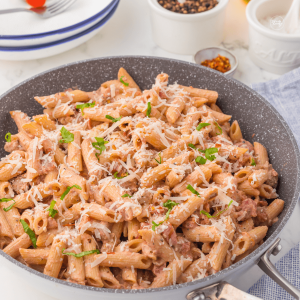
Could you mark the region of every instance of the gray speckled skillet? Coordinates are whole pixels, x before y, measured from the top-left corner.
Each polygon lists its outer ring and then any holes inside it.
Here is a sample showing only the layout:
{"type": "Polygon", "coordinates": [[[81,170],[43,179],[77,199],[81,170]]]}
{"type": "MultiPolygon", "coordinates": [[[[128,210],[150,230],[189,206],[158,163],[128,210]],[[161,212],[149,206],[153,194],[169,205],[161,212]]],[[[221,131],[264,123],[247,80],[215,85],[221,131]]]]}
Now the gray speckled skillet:
{"type": "MultiPolygon", "coordinates": [[[[83,61],[62,66],[40,74],[22,82],[1,96],[0,120],[2,125],[0,131],[0,146],[1,156],[7,155],[3,149],[5,132],[17,133],[17,129],[9,114],[10,110],[21,110],[30,116],[42,113],[42,107],[34,101],[33,97],[47,95],[62,91],[67,88],[76,87],[85,91],[90,91],[98,89],[101,83],[111,79],[115,79],[119,68],[123,67],[127,70],[142,89],[150,89],[157,74],[164,72],[170,75],[170,83],[176,82],[185,85],[214,90],[219,93],[219,99],[217,103],[225,113],[232,115],[234,120],[238,120],[245,139],[251,142],[257,141],[262,143],[268,150],[271,162],[279,174],[279,183],[278,192],[281,198],[285,200],[286,205],[277,222],[270,228],[265,242],[257,249],[244,259],[224,270],[203,279],[189,283],[157,289],[137,290],[124,290],[102,289],[70,283],[46,276],[22,264],[0,251],[1,264],[6,264],[18,275],[38,289],[52,296],[62,300],[97,299],[153,299],[153,297],[162,297],[166,299],[183,299],[191,291],[225,280],[229,282],[260,260],[259,266],[266,265],[261,262],[260,258],[274,243],[278,235],[289,219],[298,200],[300,191],[299,178],[300,168],[299,149],[292,133],[287,124],[276,110],[263,98],[257,93],[242,83],[214,71],[191,63],[163,58],[135,56],[126,56],[122,57],[108,57],[83,61]]],[[[223,297],[223,299],[242,299],[241,294],[236,290],[229,298],[223,297]]],[[[195,299],[200,292],[189,294],[188,299],[195,299]]],[[[225,284],[218,286],[220,296],[225,284]]],[[[287,288],[287,283],[281,282],[287,288]]]]}

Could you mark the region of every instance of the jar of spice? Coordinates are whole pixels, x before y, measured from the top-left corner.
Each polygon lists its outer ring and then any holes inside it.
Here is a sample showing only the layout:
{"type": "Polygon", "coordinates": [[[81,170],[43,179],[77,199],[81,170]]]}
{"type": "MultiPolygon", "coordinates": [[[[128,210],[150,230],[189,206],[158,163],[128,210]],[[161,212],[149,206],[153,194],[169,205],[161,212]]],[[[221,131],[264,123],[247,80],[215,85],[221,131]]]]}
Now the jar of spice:
{"type": "Polygon", "coordinates": [[[200,49],[220,45],[223,39],[224,34],[225,12],[228,0],[179,0],[147,0],[151,9],[151,14],[152,32],[155,43],[162,48],[170,52],[189,55],[193,54],[200,49]]]}

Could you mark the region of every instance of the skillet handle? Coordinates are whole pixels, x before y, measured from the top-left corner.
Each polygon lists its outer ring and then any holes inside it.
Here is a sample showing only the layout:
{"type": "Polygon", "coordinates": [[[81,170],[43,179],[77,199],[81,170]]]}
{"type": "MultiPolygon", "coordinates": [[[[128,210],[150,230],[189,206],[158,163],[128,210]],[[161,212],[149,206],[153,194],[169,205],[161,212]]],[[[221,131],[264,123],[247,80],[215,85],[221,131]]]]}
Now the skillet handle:
{"type": "Polygon", "coordinates": [[[203,300],[207,299],[212,300],[242,300],[240,299],[247,300],[262,300],[262,299],[246,293],[223,281],[203,288],[197,289],[191,292],[186,296],[187,300],[203,300]]]}
{"type": "Polygon", "coordinates": [[[296,288],[280,274],[273,264],[271,263],[270,258],[271,254],[275,256],[279,253],[281,249],[281,245],[279,244],[281,240],[282,239],[278,238],[277,239],[274,244],[270,247],[260,259],[259,263],[258,261],[258,266],[271,278],[284,289],[295,298],[295,299],[300,300],[300,291],[296,288]]]}

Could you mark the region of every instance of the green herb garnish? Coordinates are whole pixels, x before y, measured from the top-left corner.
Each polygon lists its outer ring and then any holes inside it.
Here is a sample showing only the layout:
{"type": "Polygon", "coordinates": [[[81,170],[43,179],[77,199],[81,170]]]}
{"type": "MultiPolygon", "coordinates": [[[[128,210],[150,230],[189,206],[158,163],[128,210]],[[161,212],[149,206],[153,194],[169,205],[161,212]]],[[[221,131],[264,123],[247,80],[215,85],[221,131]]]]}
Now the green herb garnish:
{"type": "Polygon", "coordinates": [[[55,199],[54,201],[53,199],[50,204],[50,207],[45,211],[49,211],[49,216],[53,218],[55,217],[55,216],[58,212],[58,211],[54,209],[54,207],[56,203],[55,199]]]}
{"type": "Polygon", "coordinates": [[[200,123],[196,128],[197,131],[199,131],[203,128],[208,126],[212,124],[208,123],[200,123]]]}
{"type": "Polygon", "coordinates": [[[162,224],[169,219],[169,215],[171,211],[174,207],[175,206],[180,204],[178,203],[177,203],[171,200],[167,200],[164,204],[163,202],[163,207],[167,208],[168,210],[166,214],[166,216],[164,220],[158,223],[158,224],[153,221],[152,222],[153,226],[152,224],[152,230],[155,231],[155,228],[162,224]]]}
{"type": "Polygon", "coordinates": [[[118,176],[118,172],[116,172],[112,175],[117,179],[121,179],[128,176],[128,175],[127,171],[125,174],[127,175],[122,176],[118,176]]]}
{"type": "Polygon", "coordinates": [[[127,197],[131,198],[133,196],[131,196],[127,193],[121,196],[122,197],[124,198],[127,197]]]}
{"type": "Polygon", "coordinates": [[[204,158],[200,156],[198,156],[195,160],[196,162],[202,164],[200,165],[204,165],[205,164],[207,160],[204,158]]]}
{"type": "Polygon", "coordinates": [[[158,224],[153,221],[152,222],[153,226],[152,224],[152,230],[155,231],[156,227],[157,227],[163,223],[164,221],[159,222],[158,224]]]}
{"type": "Polygon", "coordinates": [[[7,142],[11,142],[11,134],[9,131],[5,136],[6,143],[7,142]]]}
{"type": "Polygon", "coordinates": [[[217,158],[216,157],[215,155],[211,155],[218,152],[218,148],[207,148],[209,149],[203,150],[200,152],[204,151],[205,155],[205,156],[208,160],[213,161],[213,160],[217,158]]]}
{"type": "Polygon", "coordinates": [[[62,139],[58,142],[63,143],[70,143],[74,141],[74,134],[70,132],[64,127],[62,127],[60,131],[62,136],[62,139]]]}
{"type": "Polygon", "coordinates": [[[102,152],[106,150],[105,144],[109,143],[107,142],[109,141],[105,141],[103,138],[95,137],[96,142],[93,142],[92,145],[97,151],[98,149],[100,153],[97,153],[96,151],[95,155],[99,161],[99,157],[102,153],[102,152]]]}
{"type": "Polygon", "coordinates": [[[87,103],[76,105],[76,108],[81,110],[82,114],[83,116],[84,114],[83,109],[86,108],[93,107],[95,106],[95,102],[91,102],[93,103],[87,103]]]}
{"type": "Polygon", "coordinates": [[[162,162],[161,153],[158,154],[158,155],[160,159],[160,161],[159,161],[155,159],[155,161],[159,164],[163,163],[162,162]]]}
{"type": "Polygon", "coordinates": [[[189,184],[188,183],[187,189],[191,191],[191,192],[199,197],[201,197],[199,193],[189,184]]]}
{"type": "Polygon", "coordinates": [[[83,189],[78,185],[74,184],[76,185],[70,186],[72,187],[67,187],[67,188],[63,194],[61,195],[60,199],[63,200],[64,200],[65,196],[69,193],[72,188],[75,188],[81,190],[83,189]]]}
{"type": "Polygon", "coordinates": [[[256,163],[253,157],[252,156],[251,165],[252,166],[256,166],[256,163]]]}
{"type": "Polygon", "coordinates": [[[129,83],[123,81],[123,77],[125,76],[121,76],[120,79],[120,81],[123,85],[128,86],[129,86],[129,83]]]}
{"type": "Polygon", "coordinates": [[[87,251],[82,252],[77,254],[76,253],[68,252],[64,252],[65,248],[62,250],[62,254],[77,257],[75,258],[80,258],[84,256],[96,253],[96,254],[100,254],[100,251],[98,249],[87,251]]]}
{"type": "Polygon", "coordinates": [[[152,110],[151,105],[151,104],[149,101],[147,104],[147,109],[146,114],[148,118],[150,118],[151,110],[152,110]]]}
{"type": "Polygon", "coordinates": [[[219,216],[221,214],[228,210],[230,206],[233,202],[233,201],[232,199],[229,203],[227,208],[222,211],[218,212],[215,216],[210,215],[209,213],[203,210],[200,211],[201,214],[203,214],[209,218],[215,218],[219,216]]]}
{"type": "Polygon", "coordinates": [[[220,132],[216,132],[216,135],[221,135],[223,133],[222,129],[216,121],[214,122],[219,131],[220,132]]]}
{"type": "Polygon", "coordinates": [[[13,205],[14,207],[15,201],[15,200],[11,198],[2,198],[1,200],[0,198],[0,202],[5,202],[14,201],[14,203],[13,203],[9,206],[5,208],[2,209],[6,212],[8,212],[11,208],[12,210],[13,205]]]}
{"type": "Polygon", "coordinates": [[[37,248],[36,243],[37,240],[35,235],[34,231],[32,231],[27,223],[22,219],[20,219],[20,221],[26,234],[30,237],[30,239],[32,242],[34,248],[37,248]]]}
{"type": "Polygon", "coordinates": [[[115,123],[121,120],[122,117],[121,116],[118,118],[113,118],[112,116],[108,115],[107,115],[104,117],[110,120],[114,123],[115,123]]]}
{"type": "MultiPolygon", "coordinates": [[[[210,148],[203,150],[196,148],[195,145],[189,143],[188,146],[193,149],[198,150],[200,152],[205,154],[206,159],[210,160],[211,161],[212,161],[217,158],[211,154],[213,154],[218,152],[218,148],[210,148]]],[[[197,162],[198,157],[197,156],[196,161],[197,163],[198,161],[197,162]]],[[[200,163],[200,158],[199,157],[199,161],[200,163]]],[[[202,159],[201,161],[204,162],[202,159]]]]}
{"type": "Polygon", "coordinates": [[[168,210],[166,214],[166,216],[165,221],[169,219],[169,215],[174,206],[178,205],[180,203],[177,203],[171,200],[167,200],[163,205],[164,208],[165,206],[168,210]]]}

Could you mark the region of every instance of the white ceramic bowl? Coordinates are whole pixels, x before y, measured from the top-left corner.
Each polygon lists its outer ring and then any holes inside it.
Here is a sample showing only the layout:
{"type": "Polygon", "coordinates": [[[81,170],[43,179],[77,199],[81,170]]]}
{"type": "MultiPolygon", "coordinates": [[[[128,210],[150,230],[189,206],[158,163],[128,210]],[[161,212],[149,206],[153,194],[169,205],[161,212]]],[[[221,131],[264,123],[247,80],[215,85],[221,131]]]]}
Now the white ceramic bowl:
{"type": "MultiPolygon", "coordinates": [[[[62,22],[57,21],[55,29],[50,31],[45,29],[44,27],[36,26],[37,27],[36,31],[40,33],[29,34],[13,35],[7,35],[2,33],[0,25],[0,47],[18,47],[38,45],[55,42],[63,39],[71,37],[84,31],[90,28],[101,21],[103,19],[110,13],[116,4],[118,0],[106,0],[103,6],[95,7],[91,17],[87,18],[80,22],[75,22],[77,15],[72,19],[68,14],[67,16],[65,11],[64,13],[47,20],[46,21],[51,21],[55,22],[55,18],[60,17],[64,18],[65,17],[71,19],[67,23],[73,25],[58,27],[62,22]],[[96,11],[100,7],[102,8],[96,11]]],[[[26,14],[23,16],[34,19],[37,24],[41,19],[37,16],[29,14],[26,14]]],[[[18,14],[14,15],[13,14],[12,23],[17,16],[18,19],[18,14]]],[[[29,19],[24,19],[24,24],[28,24],[25,21],[29,19]]],[[[49,29],[49,25],[45,27],[49,29]]],[[[32,23],[28,22],[33,27],[32,23]]],[[[72,13],[70,10],[69,14],[72,13]]],[[[18,21],[21,23],[23,21],[18,21]]],[[[5,15],[6,17],[9,15],[5,15]]],[[[18,13],[23,14],[25,13],[18,13]]],[[[0,1],[1,6],[1,0],[0,1]]]]}
{"type": "Polygon", "coordinates": [[[113,15],[117,8],[120,0],[118,0],[115,6],[111,12],[103,19],[90,28],[82,32],[75,35],[62,40],[56,42],[38,45],[22,47],[0,47],[0,60],[10,60],[15,61],[26,60],[30,60],[43,58],[55,55],[69,50],[78,46],[83,43],[87,41],[99,32],[107,22],[113,15]]]}
{"type": "Polygon", "coordinates": [[[236,56],[231,52],[228,50],[218,47],[209,47],[211,48],[206,48],[199,51],[194,55],[194,60],[196,64],[201,65],[201,62],[208,59],[210,60],[217,57],[219,54],[228,58],[231,66],[231,69],[227,72],[223,73],[224,75],[232,77],[235,73],[238,66],[238,60],[236,56]]]}
{"type": "Polygon", "coordinates": [[[259,20],[260,20],[268,16],[276,16],[285,15],[287,12],[291,3],[291,0],[251,0],[247,7],[246,12],[247,19],[249,23],[249,54],[254,63],[260,67],[270,72],[278,74],[283,74],[300,66],[300,34],[286,34],[269,29],[262,25],[259,20]]]}
{"type": "Polygon", "coordinates": [[[220,45],[223,39],[224,33],[225,9],[228,3],[228,0],[219,0],[219,4],[211,10],[194,14],[183,14],[172,12],[164,8],[155,0],[148,0],[151,11],[152,31],[153,37],[156,44],[167,51],[179,54],[184,54],[191,55],[196,53],[200,49],[220,45]]]}

